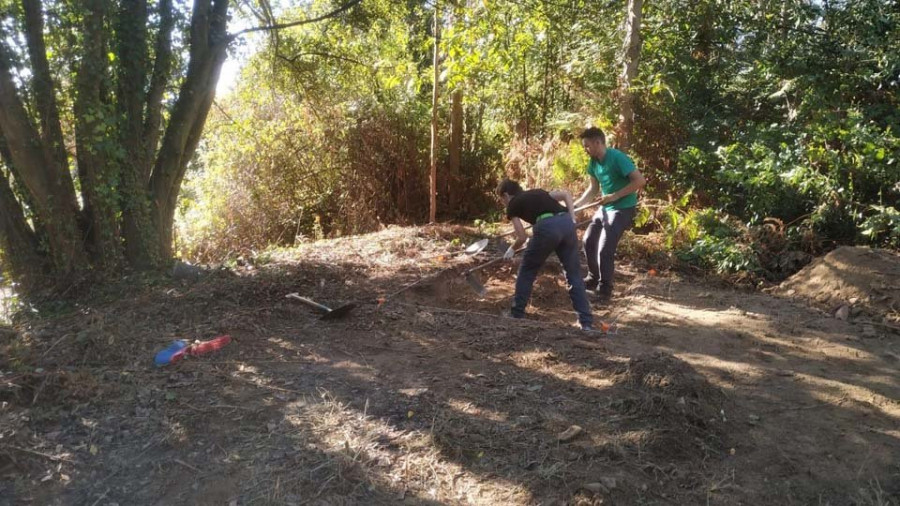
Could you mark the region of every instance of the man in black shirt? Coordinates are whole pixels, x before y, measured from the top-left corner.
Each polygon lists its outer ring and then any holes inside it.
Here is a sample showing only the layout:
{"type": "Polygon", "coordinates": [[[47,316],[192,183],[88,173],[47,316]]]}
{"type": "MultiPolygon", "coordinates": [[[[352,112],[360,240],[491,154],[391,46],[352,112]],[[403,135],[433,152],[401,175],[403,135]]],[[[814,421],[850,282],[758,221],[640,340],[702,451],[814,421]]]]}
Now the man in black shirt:
{"type": "Polygon", "coordinates": [[[511,315],[515,318],[523,318],[537,274],[551,252],[555,252],[564,266],[571,300],[582,329],[592,330],[592,316],[580,267],[580,245],[575,232],[575,218],[572,197],[568,192],[560,191],[549,192],[539,189],[524,191],[517,182],[505,178],[496,189],[507,206],[506,212],[514,227],[516,234],[516,241],[503,256],[510,260],[517,249],[528,240],[521,220],[533,225],[533,233],[526,249],[517,275],[514,300],[511,315]],[[559,201],[565,201],[566,207],[561,206],[559,201]]]}

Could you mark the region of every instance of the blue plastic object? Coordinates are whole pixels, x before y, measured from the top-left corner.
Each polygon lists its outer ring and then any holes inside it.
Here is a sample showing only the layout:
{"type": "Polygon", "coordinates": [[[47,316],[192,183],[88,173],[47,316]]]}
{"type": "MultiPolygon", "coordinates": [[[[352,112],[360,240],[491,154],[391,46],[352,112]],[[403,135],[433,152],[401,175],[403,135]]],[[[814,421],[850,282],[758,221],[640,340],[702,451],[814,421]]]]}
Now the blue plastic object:
{"type": "Polygon", "coordinates": [[[155,357],[154,362],[157,367],[163,366],[177,361],[182,358],[188,345],[187,341],[181,340],[176,340],[171,345],[157,353],[155,357]]]}

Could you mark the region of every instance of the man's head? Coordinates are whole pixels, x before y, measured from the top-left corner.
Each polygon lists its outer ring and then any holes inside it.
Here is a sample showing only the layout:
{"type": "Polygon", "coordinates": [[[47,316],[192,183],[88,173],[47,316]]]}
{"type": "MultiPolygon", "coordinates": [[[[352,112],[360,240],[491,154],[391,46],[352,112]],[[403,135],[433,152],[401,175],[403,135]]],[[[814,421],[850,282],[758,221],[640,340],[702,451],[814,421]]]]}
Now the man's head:
{"type": "Polygon", "coordinates": [[[604,132],[600,129],[596,127],[591,127],[584,130],[579,136],[581,138],[583,147],[589,156],[598,160],[603,160],[606,153],[606,138],[604,132]]]}
{"type": "Polygon", "coordinates": [[[518,182],[510,179],[504,179],[498,186],[496,191],[506,205],[511,199],[523,191],[518,182]]]}

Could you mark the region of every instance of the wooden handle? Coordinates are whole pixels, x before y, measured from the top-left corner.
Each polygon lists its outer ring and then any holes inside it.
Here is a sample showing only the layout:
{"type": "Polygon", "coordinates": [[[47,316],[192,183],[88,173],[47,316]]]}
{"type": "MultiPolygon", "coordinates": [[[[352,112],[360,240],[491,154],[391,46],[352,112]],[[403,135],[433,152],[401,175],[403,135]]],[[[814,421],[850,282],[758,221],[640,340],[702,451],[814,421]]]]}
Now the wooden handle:
{"type": "MultiPolygon", "coordinates": [[[[463,276],[467,276],[473,272],[483,269],[505,259],[502,256],[491,260],[480,265],[469,269],[463,272],[463,276]]],[[[523,251],[527,248],[523,247],[515,251],[514,255],[523,251]]]]}
{"type": "MultiPolygon", "coordinates": [[[[472,273],[490,266],[498,262],[503,260],[503,257],[499,257],[491,260],[485,263],[467,270],[462,273],[465,277],[472,273]]],[[[575,227],[578,228],[590,223],[593,219],[588,219],[575,224],[575,227]]],[[[515,255],[525,250],[527,247],[523,247],[515,251],[515,255]]]]}
{"type": "Polygon", "coordinates": [[[295,293],[286,294],[286,298],[290,298],[296,300],[309,306],[317,309],[326,313],[330,312],[332,310],[326,306],[322,305],[304,297],[302,297],[295,293]]]}

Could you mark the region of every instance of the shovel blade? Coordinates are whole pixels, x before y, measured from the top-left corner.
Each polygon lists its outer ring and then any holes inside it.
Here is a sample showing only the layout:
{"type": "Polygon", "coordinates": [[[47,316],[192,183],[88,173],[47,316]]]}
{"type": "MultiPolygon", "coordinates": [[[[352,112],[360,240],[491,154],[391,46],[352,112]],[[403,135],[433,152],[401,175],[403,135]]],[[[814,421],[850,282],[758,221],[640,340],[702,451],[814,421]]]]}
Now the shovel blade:
{"type": "Polygon", "coordinates": [[[344,305],[330,311],[321,316],[319,320],[333,320],[340,319],[346,316],[356,307],[356,303],[349,303],[344,305]]]}
{"type": "Polygon", "coordinates": [[[465,279],[467,283],[478,295],[482,297],[486,296],[487,292],[486,288],[474,272],[469,272],[471,273],[466,274],[465,279]]]}
{"type": "Polygon", "coordinates": [[[465,253],[470,255],[474,255],[480,252],[485,249],[489,243],[489,239],[482,239],[474,243],[473,243],[466,248],[465,253]]]}

